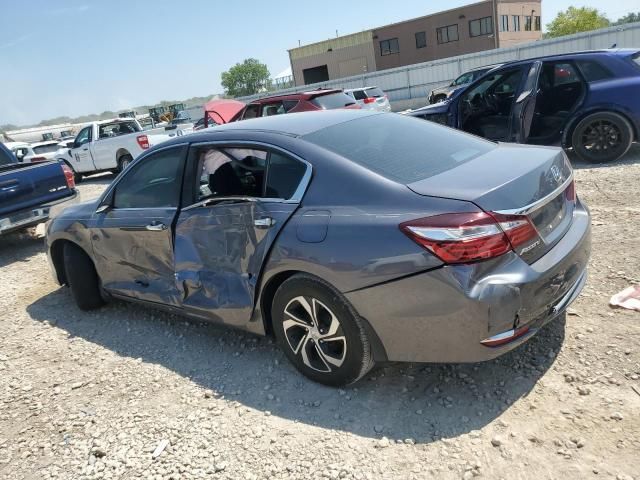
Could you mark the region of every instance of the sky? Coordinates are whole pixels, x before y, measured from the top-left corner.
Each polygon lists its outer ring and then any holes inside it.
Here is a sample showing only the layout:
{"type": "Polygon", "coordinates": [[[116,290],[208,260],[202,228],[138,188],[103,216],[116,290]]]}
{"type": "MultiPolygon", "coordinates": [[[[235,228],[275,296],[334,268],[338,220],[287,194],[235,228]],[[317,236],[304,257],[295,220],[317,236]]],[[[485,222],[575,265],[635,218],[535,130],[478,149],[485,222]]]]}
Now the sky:
{"type": "MultiPolygon", "coordinates": [[[[253,57],[267,64],[274,76],[289,66],[287,49],[333,37],[337,31],[343,35],[471,3],[474,0],[404,0],[397,2],[378,0],[357,1],[333,0],[314,1],[254,0],[0,0],[0,124],[28,125],[57,116],[75,116],[156,103],[162,100],[179,100],[221,92],[220,73],[246,58],[253,57]]],[[[596,7],[613,20],[640,8],[636,0],[598,1],[542,0],[542,25],[551,21],[559,11],[571,5],[596,7]]]]}

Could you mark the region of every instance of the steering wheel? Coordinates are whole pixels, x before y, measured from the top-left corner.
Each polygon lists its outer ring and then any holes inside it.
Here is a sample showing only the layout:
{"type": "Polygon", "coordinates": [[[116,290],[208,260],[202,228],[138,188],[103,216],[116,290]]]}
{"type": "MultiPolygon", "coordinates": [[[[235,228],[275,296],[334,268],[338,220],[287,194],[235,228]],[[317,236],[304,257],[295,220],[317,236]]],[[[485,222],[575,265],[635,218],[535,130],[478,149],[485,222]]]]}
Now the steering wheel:
{"type": "Polygon", "coordinates": [[[485,93],[482,98],[485,107],[487,111],[493,112],[497,112],[499,109],[499,104],[498,97],[494,93],[486,92],[485,93]]]}

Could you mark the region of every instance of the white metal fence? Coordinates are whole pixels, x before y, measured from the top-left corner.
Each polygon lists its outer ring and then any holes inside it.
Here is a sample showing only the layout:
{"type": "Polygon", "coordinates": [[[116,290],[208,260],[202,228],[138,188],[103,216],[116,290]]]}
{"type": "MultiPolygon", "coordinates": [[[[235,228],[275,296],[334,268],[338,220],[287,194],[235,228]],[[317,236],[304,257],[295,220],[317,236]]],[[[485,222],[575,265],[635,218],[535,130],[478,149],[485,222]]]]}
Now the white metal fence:
{"type": "MultiPolygon", "coordinates": [[[[365,86],[378,86],[386,92],[392,102],[398,102],[416,99],[423,99],[435,87],[450,81],[471,68],[498,63],[541,56],[585,50],[610,48],[614,45],[618,48],[640,48],[640,22],[612,27],[551,39],[538,41],[513,47],[495,49],[486,51],[369,73],[357,76],[338,79],[271,92],[268,95],[284,94],[311,90],[315,88],[355,88],[365,86]]],[[[247,102],[265,96],[264,93],[238,99],[247,102]]]]}

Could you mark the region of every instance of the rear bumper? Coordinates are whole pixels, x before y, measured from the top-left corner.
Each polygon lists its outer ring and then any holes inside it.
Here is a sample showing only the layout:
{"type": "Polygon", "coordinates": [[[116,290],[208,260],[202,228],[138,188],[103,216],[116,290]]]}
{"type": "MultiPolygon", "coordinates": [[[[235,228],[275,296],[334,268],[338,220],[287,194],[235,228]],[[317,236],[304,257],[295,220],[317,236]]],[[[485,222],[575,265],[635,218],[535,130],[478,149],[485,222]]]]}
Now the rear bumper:
{"type": "Polygon", "coordinates": [[[61,211],[69,205],[79,202],[79,194],[77,190],[74,190],[72,195],[58,200],[8,214],[4,216],[0,217],[0,235],[8,233],[33,226],[46,221],[56,216],[61,211]]]}
{"type": "Polygon", "coordinates": [[[530,265],[512,252],[493,260],[467,265],[452,265],[365,289],[347,293],[347,297],[359,313],[368,321],[380,340],[389,361],[434,362],[472,362],[489,360],[510,351],[536,334],[542,326],[563,314],[566,309],[578,296],[586,281],[586,270],[590,252],[590,215],[580,203],[575,211],[573,224],[567,233],[546,255],[530,265]],[[510,340],[497,346],[488,346],[482,343],[488,339],[507,337],[515,332],[510,340]]]}

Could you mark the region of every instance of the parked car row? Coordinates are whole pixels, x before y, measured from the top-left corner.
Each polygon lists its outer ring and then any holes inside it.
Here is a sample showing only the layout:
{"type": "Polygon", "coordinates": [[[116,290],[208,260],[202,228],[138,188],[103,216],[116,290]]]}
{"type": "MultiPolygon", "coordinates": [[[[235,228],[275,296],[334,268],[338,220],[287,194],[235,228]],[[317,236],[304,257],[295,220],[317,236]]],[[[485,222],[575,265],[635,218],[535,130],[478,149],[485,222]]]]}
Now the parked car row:
{"type": "MultiPolygon", "coordinates": [[[[640,135],[640,49],[618,49],[572,53],[517,61],[495,66],[464,86],[454,85],[444,101],[410,112],[406,114],[454,127],[496,141],[523,143],[538,145],[559,145],[566,149],[570,148],[582,159],[589,162],[608,162],[621,158],[640,135]]],[[[434,91],[429,98],[442,100],[441,93],[434,91]]],[[[458,78],[461,82],[473,77],[465,74],[458,78]]]]}

